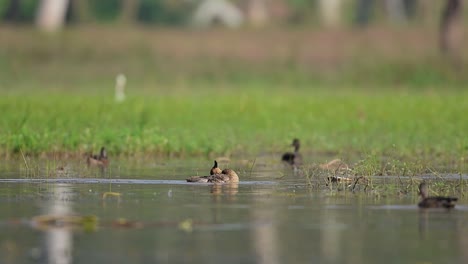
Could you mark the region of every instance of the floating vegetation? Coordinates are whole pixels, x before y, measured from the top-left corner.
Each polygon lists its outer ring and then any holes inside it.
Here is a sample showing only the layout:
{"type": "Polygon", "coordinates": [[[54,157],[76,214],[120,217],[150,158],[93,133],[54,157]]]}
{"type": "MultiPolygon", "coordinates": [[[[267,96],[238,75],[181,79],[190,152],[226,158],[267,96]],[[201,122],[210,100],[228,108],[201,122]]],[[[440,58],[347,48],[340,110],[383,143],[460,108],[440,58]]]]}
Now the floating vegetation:
{"type": "Polygon", "coordinates": [[[91,215],[87,216],[71,215],[41,215],[31,218],[31,226],[37,229],[45,231],[50,229],[59,228],[68,228],[73,229],[80,228],[86,231],[96,231],[98,224],[98,220],[97,216],[91,215]]]}
{"type": "Polygon", "coordinates": [[[166,228],[170,227],[178,229],[185,232],[190,233],[196,228],[202,227],[205,228],[219,228],[223,226],[242,225],[246,227],[250,226],[249,224],[217,223],[196,222],[190,218],[179,221],[165,221],[145,222],[137,220],[131,220],[124,218],[118,218],[114,220],[106,221],[100,221],[98,217],[94,215],[88,215],[84,216],[76,215],[50,215],[46,214],[33,217],[30,221],[23,221],[19,219],[11,219],[1,223],[3,225],[7,225],[16,226],[25,224],[35,229],[43,231],[49,231],[55,229],[68,229],[71,231],[76,231],[95,232],[100,228],[123,229],[159,228],[166,228]]]}
{"type": "Polygon", "coordinates": [[[191,219],[185,219],[178,224],[178,228],[186,232],[192,232],[193,230],[193,220],[191,219]]]}
{"type": "Polygon", "coordinates": [[[120,199],[120,198],[122,194],[118,192],[104,192],[102,196],[102,199],[106,199],[108,197],[116,197],[120,199]]]}

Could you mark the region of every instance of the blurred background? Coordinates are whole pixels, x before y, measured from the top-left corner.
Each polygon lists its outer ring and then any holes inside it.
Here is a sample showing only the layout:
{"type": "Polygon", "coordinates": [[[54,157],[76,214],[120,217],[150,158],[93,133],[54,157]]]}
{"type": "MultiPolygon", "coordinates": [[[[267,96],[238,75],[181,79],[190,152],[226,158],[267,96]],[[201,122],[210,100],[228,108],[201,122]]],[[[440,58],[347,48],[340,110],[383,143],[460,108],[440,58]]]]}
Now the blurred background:
{"type": "Polygon", "coordinates": [[[0,0],[0,15],[2,19],[0,34],[0,66],[3,82],[14,81],[17,86],[27,78],[42,79],[55,83],[79,73],[98,81],[103,75],[124,73],[142,81],[157,82],[205,79],[227,81],[271,79],[273,83],[280,81],[313,82],[338,84],[345,83],[396,85],[405,84],[423,86],[452,83],[463,85],[467,78],[463,68],[463,26],[467,20],[463,15],[465,8],[461,0],[427,1],[413,0],[121,0],[0,0]],[[64,73],[57,76],[58,69],[64,73]]]}
{"type": "Polygon", "coordinates": [[[4,22],[10,23],[35,24],[45,30],[54,31],[63,26],[96,23],[106,23],[139,24],[151,26],[187,27],[195,25],[203,27],[222,26],[233,28],[285,26],[304,26],[341,27],[353,24],[364,26],[379,23],[406,25],[430,25],[439,24],[442,15],[451,8],[454,16],[461,12],[463,8],[461,0],[448,0],[433,2],[418,0],[271,0],[103,0],[99,1],[91,0],[0,0],[0,11],[4,22]]]}
{"type": "Polygon", "coordinates": [[[111,153],[132,154],[139,151],[169,155],[202,155],[229,154],[237,150],[284,149],[294,137],[303,138],[305,148],[330,153],[366,152],[370,149],[402,153],[409,149],[412,153],[422,149],[431,155],[434,149],[464,152],[466,148],[462,114],[467,104],[464,99],[468,77],[464,37],[468,20],[463,0],[196,0],[0,0],[0,93],[0,107],[6,115],[0,128],[0,145],[5,153],[18,153],[22,150],[35,154],[54,151],[95,151],[103,145],[109,146],[111,153]],[[205,131],[216,119],[218,131],[205,131]]]}

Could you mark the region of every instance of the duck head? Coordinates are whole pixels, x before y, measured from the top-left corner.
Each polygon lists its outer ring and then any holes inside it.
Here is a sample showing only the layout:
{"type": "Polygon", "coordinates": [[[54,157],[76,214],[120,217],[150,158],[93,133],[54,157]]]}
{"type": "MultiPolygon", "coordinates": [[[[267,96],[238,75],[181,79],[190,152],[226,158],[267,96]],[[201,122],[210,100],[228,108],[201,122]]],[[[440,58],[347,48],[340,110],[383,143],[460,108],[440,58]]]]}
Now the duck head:
{"type": "Polygon", "coordinates": [[[231,169],[224,169],[223,171],[222,169],[222,174],[223,174],[228,176],[231,183],[235,183],[239,182],[239,177],[235,171],[231,169]]]}
{"type": "Polygon", "coordinates": [[[100,155],[99,158],[102,159],[107,159],[107,152],[105,148],[106,147],[102,147],[100,151],[100,155]]]}
{"type": "Polygon", "coordinates": [[[296,152],[298,151],[300,147],[300,143],[299,139],[295,138],[292,143],[292,144],[290,145],[294,147],[296,152]]]}
{"type": "Polygon", "coordinates": [[[422,182],[419,186],[419,191],[418,193],[424,200],[427,196],[428,192],[428,188],[426,182],[422,182]]]}

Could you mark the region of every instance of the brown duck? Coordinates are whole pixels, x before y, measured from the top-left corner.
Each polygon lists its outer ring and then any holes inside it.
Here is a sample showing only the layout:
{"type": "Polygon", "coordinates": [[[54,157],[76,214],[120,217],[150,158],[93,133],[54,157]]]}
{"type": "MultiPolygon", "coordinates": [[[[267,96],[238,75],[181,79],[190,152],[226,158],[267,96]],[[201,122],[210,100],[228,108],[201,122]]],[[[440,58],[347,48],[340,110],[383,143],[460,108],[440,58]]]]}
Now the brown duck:
{"type": "Polygon", "coordinates": [[[94,166],[103,167],[107,167],[109,163],[109,159],[108,158],[106,149],[103,147],[102,147],[99,155],[92,155],[92,154],[87,157],[87,162],[88,166],[94,166]]]}
{"type": "Polygon", "coordinates": [[[417,205],[421,208],[454,208],[455,204],[455,203],[458,199],[459,198],[453,197],[440,197],[442,196],[427,197],[428,191],[427,183],[423,182],[419,185],[419,194],[422,198],[422,200],[417,205]]]}
{"type": "Polygon", "coordinates": [[[222,172],[222,171],[218,166],[218,164],[216,160],[214,160],[214,165],[210,171],[210,175],[221,174],[222,172]]]}
{"type": "Polygon", "coordinates": [[[297,166],[302,164],[302,157],[300,153],[299,154],[300,143],[299,139],[295,138],[292,143],[291,146],[295,147],[294,148],[294,152],[287,152],[282,155],[282,161],[294,166],[297,166]]]}
{"type": "Polygon", "coordinates": [[[237,174],[234,170],[228,169],[223,169],[220,174],[215,174],[208,176],[193,176],[187,179],[186,178],[187,182],[202,183],[237,183],[239,182],[239,178],[237,174]]]}

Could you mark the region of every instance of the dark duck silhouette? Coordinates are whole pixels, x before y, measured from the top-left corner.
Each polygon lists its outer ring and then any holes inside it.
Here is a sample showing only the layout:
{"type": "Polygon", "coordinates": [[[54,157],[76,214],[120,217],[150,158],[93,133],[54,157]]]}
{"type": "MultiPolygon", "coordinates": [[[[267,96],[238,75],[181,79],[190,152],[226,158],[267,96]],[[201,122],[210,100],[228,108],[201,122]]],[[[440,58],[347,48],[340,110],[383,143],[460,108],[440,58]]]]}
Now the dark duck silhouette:
{"type": "Polygon", "coordinates": [[[107,167],[109,163],[109,159],[108,158],[106,149],[103,147],[102,147],[99,155],[92,155],[92,154],[87,157],[87,165],[90,166],[107,167]]]}
{"type": "Polygon", "coordinates": [[[421,208],[453,208],[455,207],[455,203],[458,199],[459,198],[453,197],[444,197],[438,196],[428,197],[428,188],[426,183],[422,182],[419,186],[419,194],[422,198],[418,205],[421,208]]]}
{"type": "Polygon", "coordinates": [[[234,170],[230,169],[225,169],[218,173],[208,176],[193,176],[185,180],[188,182],[199,183],[237,183],[239,182],[239,178],[237,174],[234,170]]]}
{"type": "Polygon", "coordinates": [[[294,166],[297,166],[302,164],[302,157],[300,153],[299,154],[300,142],[298,138],[294,139],[291,145],[292,146],[294,146],[294,152],[287,152],[282,155],[282,161],[294,166]]]}

